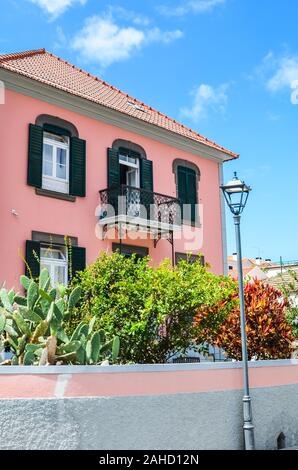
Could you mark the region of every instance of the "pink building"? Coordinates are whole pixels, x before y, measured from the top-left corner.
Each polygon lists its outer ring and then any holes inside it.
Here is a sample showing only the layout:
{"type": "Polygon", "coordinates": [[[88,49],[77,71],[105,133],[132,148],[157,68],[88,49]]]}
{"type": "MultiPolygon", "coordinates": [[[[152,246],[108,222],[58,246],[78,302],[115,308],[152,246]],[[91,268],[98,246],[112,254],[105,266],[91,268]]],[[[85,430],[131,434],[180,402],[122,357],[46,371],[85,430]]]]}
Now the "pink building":
{"type": "Polygon", "coordinates": [[[1,184],[0,284],[5,281],[8,286],[18,286],[18,280],[25,268],[24,257],[32,274],[37,275],[41,265],[49,267],[53,281],[66,282],[72,274],[94,260],[102,250],[119,250],[127,256],[134,252],[141,256],[148,254],[156,264],[166,257],[174,262],[191,252],[194,257],[200,253],[216,273],[224,273],[226,258],[224,212],[219,187],[221,183],[223,163],[238,156],[161,113],[42,49],[14,54],[0,55],[0,79],[4,87],[4,101],[0,104],[1,184]],[[71,250],[65,246],[65,236],[71,246],[71,250]]]}

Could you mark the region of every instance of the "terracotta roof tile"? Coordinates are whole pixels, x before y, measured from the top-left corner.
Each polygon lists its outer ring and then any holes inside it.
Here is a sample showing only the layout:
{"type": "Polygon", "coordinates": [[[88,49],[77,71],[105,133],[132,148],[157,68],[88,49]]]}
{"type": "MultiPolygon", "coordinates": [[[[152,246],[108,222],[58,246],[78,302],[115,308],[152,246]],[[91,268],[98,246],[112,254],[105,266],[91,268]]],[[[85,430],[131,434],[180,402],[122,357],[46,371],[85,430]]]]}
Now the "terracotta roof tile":
{"type": "Polygon", "coordinates": [[[284,287],[293,291],[298,289],[298,286],[297,273],[295,270],[294,274],[286,271],[282,274],[279,274],[273,277],[269,278],[266,282],[272,286],[278,289],[282,289],[284,287]]]}
{"type": "Polygon", "coordinates": [[[226,149],[173,119],[155,110],[127,94],[58,57],[42,49],[29,51],[0,55],[0,67],[46,84],[109,108],[134,117],[190,139],[225,153],[229,159],[237,158],[239,155],[226,149]]]}

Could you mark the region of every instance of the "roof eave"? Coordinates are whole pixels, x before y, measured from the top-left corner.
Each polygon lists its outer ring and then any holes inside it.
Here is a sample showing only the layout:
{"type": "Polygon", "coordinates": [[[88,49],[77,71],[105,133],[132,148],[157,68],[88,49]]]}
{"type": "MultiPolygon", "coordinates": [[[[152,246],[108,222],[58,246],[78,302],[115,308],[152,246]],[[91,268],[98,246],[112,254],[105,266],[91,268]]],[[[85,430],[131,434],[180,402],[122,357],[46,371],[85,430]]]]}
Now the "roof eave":
{"type": "Polygon", "coordinates": [[[19,71],[13,71],[0,64],[0,78],[4,83],[7,88],[32,97],[87,115],[93,117],[129,130],[155,139],[181,149],[212,160],[222,163],[239,158],[239,154],[235,154],[224,149],[216,148],[204,142],[200,142],[157,125],[147,122],[123,112],[109,107],[68,91],[57,86],[44,83],[40,80],[33,78],[29,78],[26,74],[19,71]],[[119,115],[119,119],[115,118],[119,115]]]}

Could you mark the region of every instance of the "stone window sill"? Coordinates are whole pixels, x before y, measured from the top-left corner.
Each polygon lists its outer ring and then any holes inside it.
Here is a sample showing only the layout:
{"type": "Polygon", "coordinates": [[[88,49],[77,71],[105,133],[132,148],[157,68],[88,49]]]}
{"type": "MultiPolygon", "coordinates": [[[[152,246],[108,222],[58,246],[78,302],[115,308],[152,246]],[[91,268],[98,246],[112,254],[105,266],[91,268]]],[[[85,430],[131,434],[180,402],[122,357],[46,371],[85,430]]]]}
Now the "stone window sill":
{"type": "Polygon", "coordinates": [[[53,198],[67,201],[71,202],[75,202],[76,201],[76,197],[71,195],[58,192],[44,189],[40,188],[35,188],[35,191],[37,195],[39,195],[53,198]]]}

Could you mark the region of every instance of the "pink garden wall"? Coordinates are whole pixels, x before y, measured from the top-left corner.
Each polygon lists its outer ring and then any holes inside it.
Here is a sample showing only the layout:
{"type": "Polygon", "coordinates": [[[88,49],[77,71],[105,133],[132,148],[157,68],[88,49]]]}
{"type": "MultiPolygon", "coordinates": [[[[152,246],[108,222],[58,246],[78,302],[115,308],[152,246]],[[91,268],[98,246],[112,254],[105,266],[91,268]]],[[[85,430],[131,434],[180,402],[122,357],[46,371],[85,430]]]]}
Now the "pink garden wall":
{"type": "MultiPolygon", "coordinates": [[[[241,362],[218,363],[106,366],[50,366],[46,367],[26,366],[0,367],[0,445],[0,449],[116,449],[161,449],[165,450],[178,449],[243,449],[243,378],[241,362]]],[[[249,363],[250,388],[256,449],[276,449],[282,432],[284,447],[298,447],[298,360],[277,360],[273,361],[257,361],[249,363]]]]}
{"type": "MultiPolygon", "coordinates": [[[[157,365],[101,366],[46,366],[42,367],[30,366],[11,366],[0,369],[0,399],[17,398],[54,398],[128,396],[164,395],[186,393],[222,392],[243,389],[243,373],[241,363],[227,362],[229,363],[209,363],[182,365],[171,364],[157,365]]],[[[290,385],[298,385],[298,360],[280,360],[278,361],[265,361],[251,362],[249,367],[250,385],[252,389],[290,385]]]]}
{"type": "MultiPolygon", "coordinates": [[[[0,239],[0,282],[6,281],[8,286],[17,286],[19,276],[24,270],[23,257],[26,239],[31,239],[31,230],[61,234],[78,237],[79,246],[86,247],[87,263],[92,262],[101,250],[111,249],[111,241],[103,241],[97,238],[95,233],[96,219],[95,212],[99,202],[98,191],[107,187],[107,148],[112,146],[114,139],[126,139],[142,146],[145,150],[148,158],[153,161],[154,191],[176,197],[175,179],[172,170],[173,159],[180,158],[193,162],[199,167],[201,174],[199,189],[199,202],[203,208],[202,228],[193,229],[186,227],[183,239],[175,240],[175,251],[186,252],[202,252],[214,272],[221,273],[223,268],[222,239],[219,185],[219,169],[217,163],[185,152],[153,140],[104,123],[7,89],[5,104],[0,107],[1,174],[0,185],[1,196],[0,201],[1,232],[0,239]],[[39,114],[49,114],[71,122],[77,127],[80,137],[87,141],[87,192],[85,198],[77,198],[75,203],[36,195],[34,189],[26,184],[27,170],[28,125],[34,123],[39,114]],[[186,238],[191,239],[191,243],[186,244],[186,238]]],[[[155,263],[171,255],[171,246],[166,240],[161,240],[155,250],[152,240],[126,240],[130,244],[137,244],[149,247],[149,253],[155,263]]]]}

